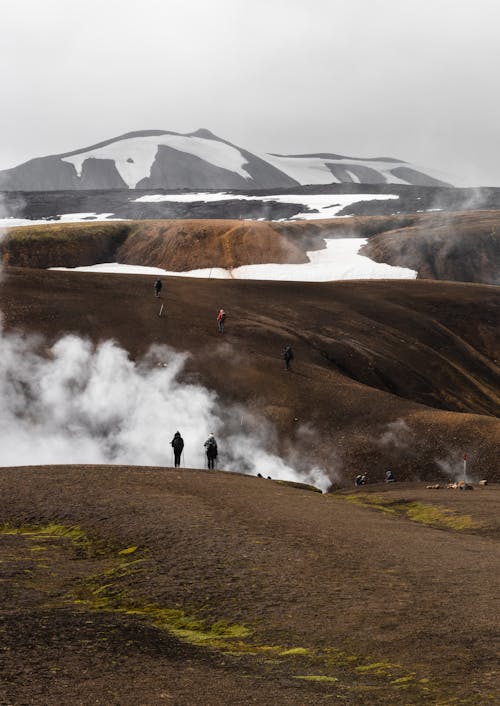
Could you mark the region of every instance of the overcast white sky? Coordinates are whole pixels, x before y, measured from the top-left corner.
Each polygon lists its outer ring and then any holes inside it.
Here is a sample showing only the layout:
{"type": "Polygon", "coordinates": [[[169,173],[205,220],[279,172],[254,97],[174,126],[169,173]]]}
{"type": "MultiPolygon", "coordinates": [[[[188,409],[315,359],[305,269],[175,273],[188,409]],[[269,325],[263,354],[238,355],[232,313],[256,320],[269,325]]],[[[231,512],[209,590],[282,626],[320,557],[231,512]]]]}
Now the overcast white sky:
{"type": "Polygon", "coordinates": [[[500,65],[500,2],[494,0],[17,0],[0,0],[0,168],[7,168],[33,157],[72,150],[137,129],[163,129],[186,133],[202,126],[249,150],[294,153],[328,151],[354,156],[391,156],[466,177],[471,183],[500,186],[499,149],[500,104],[498,69],[500,65]]]}

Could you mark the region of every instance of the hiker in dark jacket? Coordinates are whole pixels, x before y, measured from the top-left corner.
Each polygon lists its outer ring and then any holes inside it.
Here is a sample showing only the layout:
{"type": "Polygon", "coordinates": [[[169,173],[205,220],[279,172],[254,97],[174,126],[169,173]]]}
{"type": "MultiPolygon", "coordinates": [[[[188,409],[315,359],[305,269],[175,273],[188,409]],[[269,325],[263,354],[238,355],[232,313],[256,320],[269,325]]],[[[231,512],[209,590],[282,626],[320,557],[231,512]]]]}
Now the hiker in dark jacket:
{"type": "Polygon", "coordinates": [[[287,345],[283,350],[283,358],[285,362],[285,368],[286,370],[290,370],[290,364],[294,357],[294,355],[291,347],[287,345]]]}
{"type": "Polygon", "coordinates": [[[204,445],[206,452],[207,459],[208,469],[215,469],[215,460],[218,454],[217,444],[214,436],[211,432],[204,445]]]}
{"type": "Polygon", "coordinates": [[[162,283],[161,279],[156,279],[154,283],[155,296],[158,297],[159,297],[162,289],[162,283]]]}
{"type": "Polygon", "coordinates": [[[174,436],[171,442],[171,446],[173,447],[174,457],[174,465],[176,468],[180,466],[180,462],[182,453],[184,446],[184,442],[178,430],[174,435],[174,436]]]}

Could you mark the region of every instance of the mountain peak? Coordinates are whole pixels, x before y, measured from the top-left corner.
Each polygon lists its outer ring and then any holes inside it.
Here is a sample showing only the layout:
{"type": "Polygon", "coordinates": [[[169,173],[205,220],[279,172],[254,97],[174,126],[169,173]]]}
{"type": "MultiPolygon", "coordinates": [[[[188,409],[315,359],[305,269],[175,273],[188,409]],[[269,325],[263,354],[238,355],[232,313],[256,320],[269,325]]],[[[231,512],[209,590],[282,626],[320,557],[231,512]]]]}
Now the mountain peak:
{"type": "Polygon", "coordinates": [[[209,130],[205,128],[200,128],[195,131],[187,134],[187,136],[192,137],[197,137],[206,139],[210,139],[220,141],[221,138],[218,137],[213,133],[209,130]]]}

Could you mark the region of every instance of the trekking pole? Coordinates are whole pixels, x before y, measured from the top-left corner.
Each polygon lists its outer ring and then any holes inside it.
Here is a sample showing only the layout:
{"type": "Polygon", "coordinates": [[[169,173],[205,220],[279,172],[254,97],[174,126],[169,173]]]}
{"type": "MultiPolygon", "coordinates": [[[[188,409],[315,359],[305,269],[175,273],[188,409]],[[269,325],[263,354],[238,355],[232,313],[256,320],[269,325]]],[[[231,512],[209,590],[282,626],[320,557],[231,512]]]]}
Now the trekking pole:
{"type": "Polygon", "coordinates": [[[173,449],[172,447],[171,454],[171,466],[172,468],[174,464],[173,463],[173,456],[174,454],[173,449]]]}

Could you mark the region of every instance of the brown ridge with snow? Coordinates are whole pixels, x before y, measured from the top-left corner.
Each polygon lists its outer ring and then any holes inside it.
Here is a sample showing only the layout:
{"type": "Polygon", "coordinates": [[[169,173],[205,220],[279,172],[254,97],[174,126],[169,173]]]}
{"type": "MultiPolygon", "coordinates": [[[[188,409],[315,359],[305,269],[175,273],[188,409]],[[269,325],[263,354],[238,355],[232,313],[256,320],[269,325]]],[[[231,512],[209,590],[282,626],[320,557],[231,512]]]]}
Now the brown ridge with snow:
{"type": "Polygon", "coordinates": [[[420,278],[500,284],[500,216],[498,210],[469,213],[442,213],[384,216],[370,216],[283,222],[232,220],[155,220],[88,223],[50,223],[28,227],[11,228],[2,245],[2,257],[6,264],[25,267],[75,267],[115,260],[125,264],[155,266],[174,271],[219,267],[229,269],[243,265],[267,263],[307,263],[306,251],[324,248],[324,238],[347,237],[369,238],[362,252],[373,260],[416,270],[420,278]]]}

